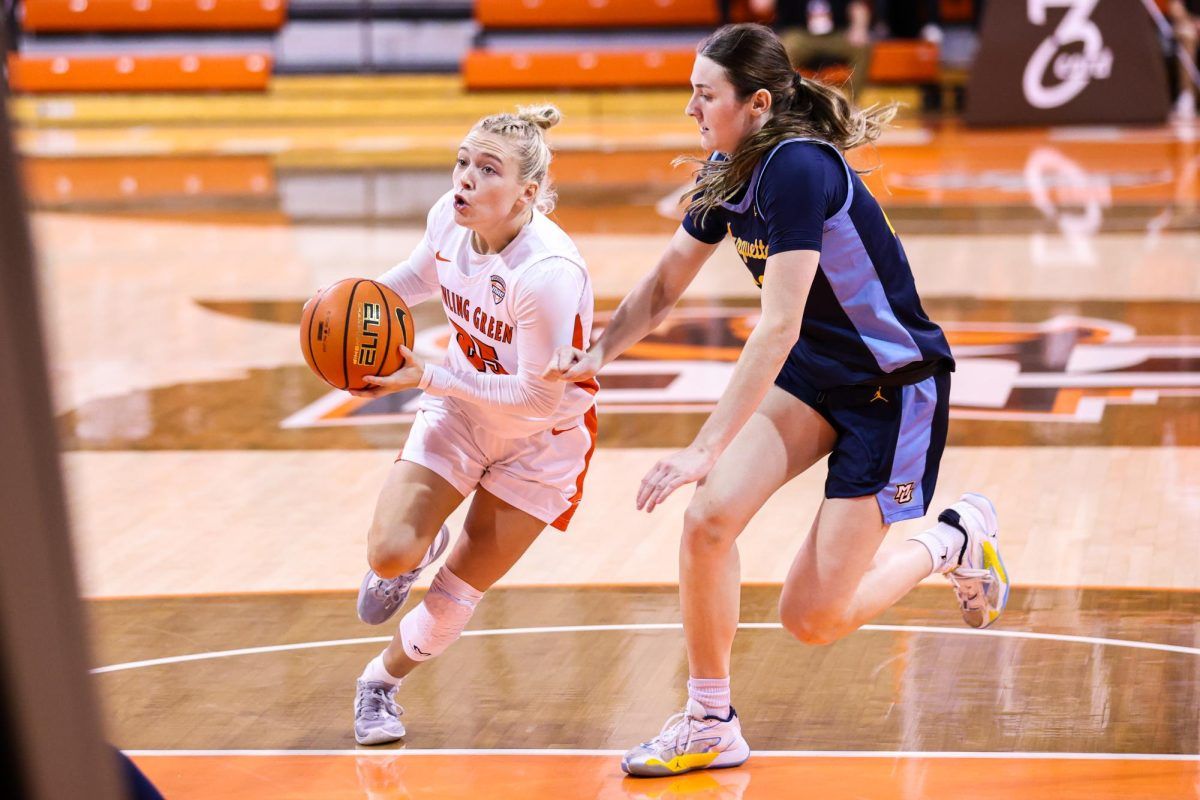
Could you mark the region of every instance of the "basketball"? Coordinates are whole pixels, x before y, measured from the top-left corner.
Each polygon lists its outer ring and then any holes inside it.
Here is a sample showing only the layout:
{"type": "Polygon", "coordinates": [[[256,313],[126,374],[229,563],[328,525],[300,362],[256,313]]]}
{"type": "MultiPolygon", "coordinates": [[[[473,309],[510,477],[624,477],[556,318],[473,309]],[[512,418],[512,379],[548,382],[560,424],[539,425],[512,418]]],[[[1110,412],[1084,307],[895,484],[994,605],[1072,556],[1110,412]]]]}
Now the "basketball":
{"type": "Polygon", "coordinates": [[[304,305],[300,326],[300,344],[307,364],[318,377],[336,389],[361,389],[369,387],[362,379],[366,376],[386,376],[401,368],[405,362],[398,345],[412,347],[414,330],[411,313],[405,302],[392,290],[376,281],[352,278],[339,281],[321,290],[304,305]]]}

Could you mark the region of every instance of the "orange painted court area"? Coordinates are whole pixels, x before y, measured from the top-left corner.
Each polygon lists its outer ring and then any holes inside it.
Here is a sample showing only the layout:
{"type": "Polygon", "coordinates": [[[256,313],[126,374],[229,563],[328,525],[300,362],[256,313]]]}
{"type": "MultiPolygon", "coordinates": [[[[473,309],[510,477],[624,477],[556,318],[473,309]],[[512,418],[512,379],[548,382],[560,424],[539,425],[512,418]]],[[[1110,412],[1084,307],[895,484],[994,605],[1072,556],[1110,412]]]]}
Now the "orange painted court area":
{"type": "Polygon", "coordinates": [[[134,760],[167,797],[177,800],[208,798],[274,798],[296,800],[459,798],[673,798],[739,800],[773,797],[904,799],[969,796],[977,800],[1025,800],[1042,797],[1057,800],[1156,799],[1194,797],[1200,792],[1200,765],[1197,761],[953,758],[757,757],[738,769],[693,773],[673,778],[635,779],[622,775],[617,756],[577,755],[410,755],[366,752],[361,756],[339,755],[136,756],[134,760]]]}

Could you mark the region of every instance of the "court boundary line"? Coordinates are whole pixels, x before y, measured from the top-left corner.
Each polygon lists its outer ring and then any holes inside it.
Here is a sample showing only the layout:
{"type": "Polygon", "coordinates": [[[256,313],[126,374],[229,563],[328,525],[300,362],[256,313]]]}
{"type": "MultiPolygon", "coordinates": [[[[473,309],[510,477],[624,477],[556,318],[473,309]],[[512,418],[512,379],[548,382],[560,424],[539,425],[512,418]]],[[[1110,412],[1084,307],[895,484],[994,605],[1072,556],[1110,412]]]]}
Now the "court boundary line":
{"type": "MultiPolygon", "coordinates": [[[[1200,656],[1200,648],[1139,641],[1086,636],[991,629],[955,628],[915,625],[888,625],[868,624],[860,627],[858,631],[877,632],[920,633],[933,635],[972,636],[1066,642],[1070,643],[1140,649],[1200,656]]],[[[378,636],[316,641],[205,652],[122,663],[90,669],[90,674],[104,674],[135,669],[213,659],[350,645],[391,642],[392,636],[378,636]]],[[[479,629],[462,632],[463,638],[491,636],[628,631],[682,630],[682,623],[628,623],[616,624],[479,629]]],[[[738,629],[758,630],[783,628],[779,622],[739,622],[738,629]]]]}
{"type": "MultiPolygon", "coordinates": [[[[601,749],[541,749],[399,748],[392,749],[252,750],[122,750],[126,755],[136,758],[171,757],[325,757],[364,756],[369,757],[396,756],[476,756],[481,755],[551,757],[621,757],[626,751],[601,749]]],[[[1102,760],[1200,762],[1200,754],[1106,753],[1079,752],[961,751],[879,751],[875,750],[777,751],[752,751],[752,756],[762,758],[854,758],[931,759],[1050,760],[1098,761],[1102,760]]]]}

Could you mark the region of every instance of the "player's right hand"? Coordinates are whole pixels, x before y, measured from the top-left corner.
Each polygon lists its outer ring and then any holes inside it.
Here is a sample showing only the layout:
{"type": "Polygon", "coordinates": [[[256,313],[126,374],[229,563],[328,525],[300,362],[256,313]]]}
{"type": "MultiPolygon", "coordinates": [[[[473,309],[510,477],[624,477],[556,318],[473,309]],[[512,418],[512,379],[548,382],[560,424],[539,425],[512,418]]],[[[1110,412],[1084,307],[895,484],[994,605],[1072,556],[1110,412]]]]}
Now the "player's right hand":
{"type": "Polygon", "coordinates": [[[603,365],[602,357],[599,352],[591,352],[565,345],[557,348],[542,375],[544,379],[559,380],[572,383],[589,379],[595,376],[601,369],[603,365]]]}

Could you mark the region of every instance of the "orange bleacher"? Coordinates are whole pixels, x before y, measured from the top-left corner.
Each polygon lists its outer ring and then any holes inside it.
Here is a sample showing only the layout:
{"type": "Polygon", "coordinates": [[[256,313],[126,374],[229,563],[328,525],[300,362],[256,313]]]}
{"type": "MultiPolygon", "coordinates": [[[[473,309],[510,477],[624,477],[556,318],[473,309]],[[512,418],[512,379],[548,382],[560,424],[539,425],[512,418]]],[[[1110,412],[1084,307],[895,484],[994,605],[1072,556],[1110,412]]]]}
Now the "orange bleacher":
{"type": "Polygon", "coordinates": [[[35,158],[24,161],[22,172],[27,195],[34,206],[53,207],[61,204],[112,203],[153,199],[208,198],[252,198],[270,196],[276,191],[274,169],[269,158],[258,156],[179,158],[140,158],[118,157],[86,158],[35,158]]]}
{"type": "Polygon", "coordinates": [[[869,73],[869,82],[881,84],[929,84],[937,82],[939,78],[939,48],[937,44],[921,40],[900,39],[879,41],[873,45],[869,73]]]}
{"type": "Polygon", "coordinates": [[[536,51],[508,53],[497,53],[481,50],[469,52],[463,64],[463,75],[466,88],[474,90],[558,88],[580,89],[679,86],[688,84],[694,53],[693,49],[675,50],[549,52],[536,51]]]}
{"type": "MultiPolygon", "coordinates": [[[[177,52],[162,52],[162,47],[122,52],[114,43],[109,53],[70,50],[64,37],[64,48],[54,53],[20,52],[8,56],[10,87],[19,92],[234,91],[265,90],[273,64],[270,52],[220,52],[190,51],[184,43],[177,52]]],[[[279,30],[287,20],[287,0],[24,0],[21,10],[23,31],[38,34],[88,34],[114,32],[142,32],[149,34],[279,30]]]]}
{"type": "Polygon", "coordinates": [[[8,61],[10,87],[19,92],[158,91],[236,90],[241,91],[266,90],[272,63],[270,54],[124,55],[94,56],[10,55],[8,61]]]}
{"type": "Polygon", "coordinates": [[[713,0],[476,0],[475,17],[483,27],[490,29],[517,28],[645,27],[650,26],[711,26],[717,23],[717,3],[713,0]]]}
{"type": "Polygon", "coordinates": [[[232,30],[276,30],[286,20],[286,0],[25,0],[23,26],[28,32],[161,31],[232,30]]]}
{"type": "MultiPolygon", "coordinates": [[[[463,65],[464,84],[471,90],[531,89],[567,88],[576,89],[643,87],[679,87],[688,85],[695,51],[691,48],[629,51],[544,51],[492,52],[478,49],[469,53],[463,65]]],[[[939,72],[937,45],[919,40],[893,40],[876,43],[873,53],[869,79],[876,84],[929,84],[938,82],[939,72]]],[[[822,79],[838,82],[847,76],[845,70],[834,69],[821,72],[822,79]]]]}

